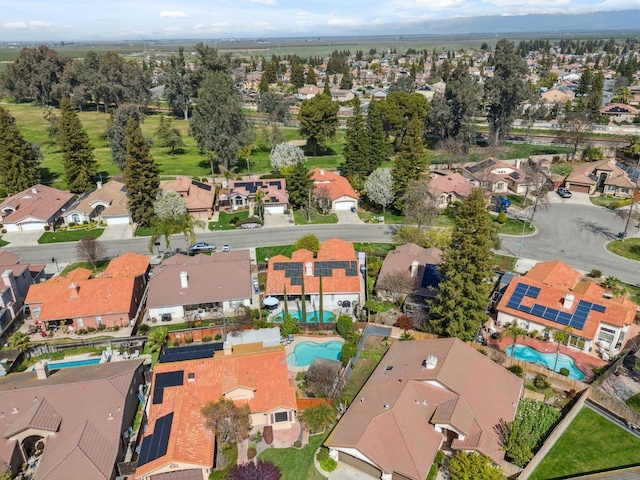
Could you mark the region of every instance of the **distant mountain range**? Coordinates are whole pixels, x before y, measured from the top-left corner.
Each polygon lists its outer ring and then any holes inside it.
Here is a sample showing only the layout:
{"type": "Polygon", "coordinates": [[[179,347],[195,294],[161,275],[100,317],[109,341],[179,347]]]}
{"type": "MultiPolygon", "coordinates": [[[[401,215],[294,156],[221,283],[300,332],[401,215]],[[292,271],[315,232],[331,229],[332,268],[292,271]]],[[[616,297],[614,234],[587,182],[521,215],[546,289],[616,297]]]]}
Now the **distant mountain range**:
{"type": "MultiPolygon", "coordinates": [[[[621,30],[640,31],[640,10],[625,10],[623,11],[604,11],[580,14],[531,14],[515,16],[505,16],[459,17],[420,22],[403,25],[401,31],[406,34],[428,34],[519,33],[530,32],[543,33],[550,32],[561,33],[614,30],[621,30]]],[[[393,27],[387,29],[393,31],[393,27]]]]}

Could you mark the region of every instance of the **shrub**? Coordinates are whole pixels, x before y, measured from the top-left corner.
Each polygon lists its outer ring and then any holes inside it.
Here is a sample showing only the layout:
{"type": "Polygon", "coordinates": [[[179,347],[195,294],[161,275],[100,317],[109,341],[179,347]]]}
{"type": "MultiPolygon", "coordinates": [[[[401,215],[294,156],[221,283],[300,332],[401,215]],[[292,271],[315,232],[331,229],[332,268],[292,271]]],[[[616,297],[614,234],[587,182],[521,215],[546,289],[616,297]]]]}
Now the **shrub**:
{"type": "Polygon", "coordinates": [[[408,330],[412,328],[413,326],[411,319],[411,318],[406,315],[402,315],[397,318],[396,323],[396,327],[400,328],[404,330],[408,330]]]}
{"type": "Polygon", "coordinates": [[[49,231],[51,230],[51,226],[49,225],[45,225],[44,228],[45,231],[49,231]]]}
{"type": "Polygon", "coordinates": [[[75,222],[69,222],[68,226],[71,227],[73,227],[77,225],[77,223],[75,222]]]}
{"type": "Polygon", "coordinates": [[[82,328],[84,329],[79,329],[78,332],[78,334],[83,335],[81,334],[86,334],[88,333],[86,329],[82,328]]]}
{"type": "Polygon", "coordinates": [[[255,447],[249,447],[247,451],[247,456],[248,460],[252,460],[257,454],[257,451],[255,447]]]}
{"type": "Polygon", "coordinates": [[[212,339],[212,337],[208,335],[204,335],[202,338],[202,342],[210,342],[212,339]]]}
{"type": "Polygon", "coordinates": [[[172,344],[173,344],[174,347],[176,347],[180,346],[180,340],[176,338],[177,339],[174,339],[172,344]]]}
{"type": "Polygon", "coordinates": [[[550,387],[550,383],[547,378],[547,377],[541,374],[537,374],[535,378],[533,383],[536,388],[541,389],[545,389],[550,387]]]}
{"type": "Polygon", "coordinates": [[[508,370],[515,375],[521,378],[524,376],[524,372],[523,368],[519,365],[512,365],[507,368],[507,370],[508,370]]]}
{"type": "Polygon", "coordinates": [[[239,220],[235,223],[236,227],[241,227],[242,225],[249,224],[257,224],[262,225],[264,224],[262,220],[260,218],[256,217],[250,217],[243,219],[239,220]]]}
{"type": "Polygon", "coordinates": [[[222,336],[219,332],[218,334],[216,334],[214,338],[215,338],[216,342],[217,341],[221,340],[222,336]]]}
{"type": "Polygon", "coordinates": [[[408,341],[415,340],[415,338],[412,333],[407,330],[406,330],[404,331],[403,331],[399,338],[400,341],[408,341]]]}
{"type": "Polygon", "coordinates": [[[501,211],[500,211],[497,217],[497,222],[503,225],[505,224],[507,220],[507,216],[504,210],[503,210],[501,211]]]}
{"type": "Polygon", "coordinates": [[[337,332],[345,339],[347,339],[352,335],[355,330],[353,323],[353,321],[351,317],[347,315],[339,315],[336,325],[337,332]]]}
{"type": "Polygon", "coordinates": [[[250,440],[257,443],[261,442],[263,439],[262,433],[259,431],[257,431],[251,438],[250,436],[250,440]]]}
{"type": "Polygon", "coordinates": [[[353,357],[354,357],[357,351],[357,345],[353,342],[345,342],[342,348],[341,353],[341,360],[343,365],[347,365],[348,361],[353,357]]]}
{"type": "Polygon", "coordinates": [[[597,279],[602,277],[602,271],[598,269],[592,269],[589,274],[590,277],[595,278],[597,279]]]}
{"type": "Polygon", "coordinates": [[[302,447],[302,443],[298,440],[296,440],[293,445],[296,448],[300,448],[302,447]]]}
{"type": "Polygon", "coordinates": [[[331,458],[329,457],[319,462],[321,467],[324,471],[330,472],[334,471],[337,467],[337,462],[331,458]]]}
{"type": "Polygon", "coordinates": [[[87,327],[87,329],[88,333],[92,333],[96,331],[96,328],[91,326],[89,327],[87,327]]]}
{"type": "Polygon", "coordinates": [[[529,334],[531,337],[532,338],[536,339],[539,335],[539,331],[537,330],[532,330],[529,334]]]}
{"type": "Polygon", "coordinates": [[[185,343],[188,344],[194,343],[193,342],[193,337],[191,336],[186,336],[185,339],[185,343]]]}
{"type": "Polygon", "coordinates": [[[266,443],[270,445],[272,444],[274,439],[273,434],[273,430],[272,426],[268,425],[263,428],[263,438],[266,443]]]}
{"type": "Polygon", "coordinates": [[[294,250],[303,249],[309,250],[314,253],[317,253],[319,246],[319,241],[317,237],[313,234],[309,234],[304,236],[297,240],[293,246],[294,250]]]}
{"type": "Polygon", "coordinates": [[[564,376],[568,377],[570,372],[569,371],[567,368],[562,367],[559,371],[558,373],[564,376]]]}
{"type": "Polygon", "coordinates": [[[150,327],[148,324],[144,323],[140,325],[139,324],[137,331],[139,332],[137,333],[143,334],[147,333],[150,329],[150,327]]]}
{"type": "Polygon", "coordinates": [[[1,231],[3,234],[7,233],[7,231],[4,227],[1,231]]]}
{"type": "Polygon", "coordinates": [[[619,200],[610,204],[609,207],[610,209],[615,210],[632,204],[632,200],[630,197],[629,199],[625,199],[619,200]]]}
{"type": "Polygon", "coordinates": [[[321,447],[316,455],[316,459],[320,462],[325,459],[327,458],[331,458],[329,456],[329,452],[328,448],[323,446],[324,447],[321,447]]]}
{"type": "Polygon", "coordinates": [[[235,216],[231,218],[229,222],[230,224],[235,225],[240,221],[240,218],[237,216],[235,216]]]}

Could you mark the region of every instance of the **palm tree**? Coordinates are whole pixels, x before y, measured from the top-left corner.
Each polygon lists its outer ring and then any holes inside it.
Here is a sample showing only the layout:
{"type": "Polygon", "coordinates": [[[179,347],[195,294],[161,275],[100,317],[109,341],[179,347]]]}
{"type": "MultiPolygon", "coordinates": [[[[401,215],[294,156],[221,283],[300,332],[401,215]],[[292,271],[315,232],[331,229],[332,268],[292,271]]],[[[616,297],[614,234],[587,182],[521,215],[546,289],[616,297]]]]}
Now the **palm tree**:
{"type": "Polygon", "coordinates": [[[9,339],[9,343],[11,347],[19,350],[23,353],[31,347],[31,341],[28,335],[24,333],[18,331],[13,334],[9,339]]]}
{"type": "Polygon", "coordinates": [[[160,238],[164,238],[167,250],[171,251],[170,244],[170,236],[180,232],[176,225],[175,219],[167,218],[161,220],[156,218],[152,222],[153,231],[149,243],[149,251],[153,254],[153,247],[160,238]]]}
{"type": "Polygon", "coordinates": [[[255,203],[257,207],[257,215],[262,221],[263,219],[263,213],[264,201],[265,193],[262,189],[258,189],[256,192],[255,197],[255,203]]]}
{"type": "Polygon", "coordinates": [[[501,334],[501,337],[509,337],[513,338],[513,344],[512,349],[511,356],[514,356],[515,352],[515,345],[516,347],[518,337],[522,336],[523,337],[527,335],[527,330],[519,326],[519,324],[515,320],[509,324],[501,334]]]}
{"type": "Polygon", "coordinates": [[[147,342],[147,350],[151,353],[159,352],[162,348],[164,342],[168,333],[168,329],[165,327],[161,327],[152,330],[148,337],[147,342]]]}
{"type": "Polygon", "coordinates": [[[308,408],[302,411],[301,414],[302,419],[310,430],[313,432],[318,432],[332,425],[336,418],[336,412],[330,404],[326,403],[323,403],[315,407],[308,408]]]}
{"type": "Polygon", "coordinates": [[[553,371],[556,371],[558,362],[559,356],[560,345],[566,343],[568,339],[571,332],[571,327],[566,327],[562,330],[555,330],[553,334],[553,338],[557,345],[556,358],[553,371]]]}
{"type": "Polygon", "coordinates": [[[190,244],[194,243],[196,239],[195,228],[204,228],[206,225],[204,221],[195,219],[192,215],[187,214],[177,219],[177,226],[178,232],[183,234],[188,248],[190,244]]]}

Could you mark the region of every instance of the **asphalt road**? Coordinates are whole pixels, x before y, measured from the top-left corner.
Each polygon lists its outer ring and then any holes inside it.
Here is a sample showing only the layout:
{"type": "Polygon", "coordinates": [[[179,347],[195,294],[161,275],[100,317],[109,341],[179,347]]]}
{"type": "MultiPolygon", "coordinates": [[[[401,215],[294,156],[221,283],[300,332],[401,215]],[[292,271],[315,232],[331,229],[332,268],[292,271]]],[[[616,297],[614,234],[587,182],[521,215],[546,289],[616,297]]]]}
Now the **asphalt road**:
{"type": "MultiPolygon", "coordinates": [[[[605,245],[608,241],[615,240],[618,233],[624,230],[626,220],[620,217],[614,212],[603,207],[573,203],[552,203],[548,210],[538,209],[533,222],[538,231],[534,236],[525,237],[521,252],[521,257],[539,260],[561,260],[579,270],[588,271],[595,268],[600,269],[605,276],[612,275],[628,283],[640,284],[640,263],[613,255],[605,249],[605,245]]],[[[519,256],[521,237],[502,237],[502,253],[519,256]]],[[[628,230],[629,236],[638,234],[637,223],[632,220],[628,230]]],[[[556,195],[553,191],[550,195],[556,195]]]]}

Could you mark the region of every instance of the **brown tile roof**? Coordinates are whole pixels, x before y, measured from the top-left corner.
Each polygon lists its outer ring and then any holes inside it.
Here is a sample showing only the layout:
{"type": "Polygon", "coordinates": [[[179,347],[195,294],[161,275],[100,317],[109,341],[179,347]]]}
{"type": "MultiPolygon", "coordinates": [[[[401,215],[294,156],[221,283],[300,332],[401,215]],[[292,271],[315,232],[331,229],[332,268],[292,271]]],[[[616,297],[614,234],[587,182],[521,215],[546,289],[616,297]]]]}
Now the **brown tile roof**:
{"type": "Polygon", "coordinates": [[[249,250],[238,250],[229,252],[218,252],[210,256],[202,254],[191,257],[181,254],[173,256],[154,269],[154,273],[150,280],[147,301],[147,308],[183,305],[246,299],[252,297],[251,269],[249,250]],[[184,271],[188,273],[188,288],[181,288],[181,279],[180,275],[184,271]]]}
{"type": "Polygon", "coordinates": [[[151,403],[149,407],[149,421],[145,436],[152,434],[157,419],[173,412],[173,420],[166,454],[146,464],[138,466],[134,477],[138,478],[152,474],[164,465],[174,462],[195,466],[212,467],[214,460],[215,441],[213,432],[207,427],[200,411],[206,403],[217,400],[226,393],[236,388],[247,388],[255,390],[253,398],[246,400],[236,400],[237,404],[247,403],[252,413],[268,413],[280,408],[296,410],[295,390],[288,377],[285,347],[278,347],[265,352],[243,355],[221,355],[217,353],[214,358],[171,363],[157,364],[154,369],[154,386],[158,375],[164,373],[182,371],[184,378],[182,386],[164,388],[162,403],[158,404],[151,403]],[[187,380],[188,373],[195,373],[193,381],[187,380]]]}
{"type": "Polygon", "coordinates": [[[69,207],[65,213],[65,217],[74,211],[80,212],[88,215],[94,211],[97,203],[105,203],[108,205],[101,214],[102,217],[121,215],[125,215],[129,213],[125,186],[125,184],[112,180],[105,184],[101,188],[97,188],[91,192],[81,200],[69,207]]]}
{"type": "Polygon", "coordinates": [[[424,479],[444,438],[435,429],[436,420],[444,421],[450,419],[462,428],[467,429],[474,438],[469,448],[487,455],[498,463],[504,458],[495,429],[500,420],[509,421],[513,419],[523,386],[523,381],[456,338],[395,343],[389,350],[325,442],[330,447],[357,450],[370,459],[387,473],[396,472],[412,479],[424,479]],[[423,361],[430,355],[438,358],[434,369],[423,368],[423,361]],[[442,409],[436,414],[442,404],[442,409]]]}
{"type": "Polygon", "coordinates": [[[40,184],[34,186],[9,197],[0,204],[0,214],[4,223],[13,223],[18,222],[30,216],[45,221],[51,218],[73,198],[73,194],[40,184]],[[2,213],[7,207],[14,208],[15,212],[5,215],[2,213]]]}
{"type": "Polygon", "coordinates": [[[452,173],[445,175],[434,175],[429,182],[429,190],[434,197],[438,197],[443,194],[454,193],[461,198],[465,198],[470,194],[474,187],[474,186],[469,180],[458,173],[452,173]]]}
{"type": "Polygon", "coordinates": [[[274,204],[288,204],[289,202],[285,179],[267,179],[263,180],[248,180],[230,181],[229,183],[230,195],[239,194],[248,198],[254,198],[256,193],[251,193],[246,187],[250,184],[255,187],[254,192],[258,189],[263,191],[265,194],[263,201],[265,205],[274,204]]]}
{"type": "Polygon", "coordinates": [[[421,288],[421,281],[425,272],[425,265],[437,265],[441,263],[442,250],[435,248],[430,248],[426,249],[412,243],[408,243],[400,246],[388,253],[383,263],[379,273],[378,279],[395,272],[402,271],[410,273],[412,263],[415,261],[419,262],[417,273],[411,292],[426,295],[430,290],[421,288]]]}
{"type": "MultiPolygon", "coordinates": [[[[306,262],[312,262],[314,272],[316,262],[325,261],[349,261],[358,262],[352,243],[338,238],[333,238],[322,243],[315,259],[312,252],[302,249],[293,252],[292,259],[280,254],[269,259],[267,273],[266,293],[272,295],[282,295],[286,284],[287,294],[301,294],[301,285],[291,285],[291,278],[287,278],[284,270],[275,270],[275,263],[286,263],[301,262],[304,274],[306,262]]],[[[323,276],[323,293],[360,293],[360,281],[359,270],[355,276],[348,276],[345,269],[333,269],[330,276],[323,276]]],[[[319,277],[304,275],[304,281],[306,294],[319,293],[319,277]]]]}
{"type": "Polygon", "coordinates": [[[346,196],[357,200],[359,196],[355,191],[347,179],[347,178],[333,172],[319,168],[315,168],[310,174],[316,188],[324,186],[328,189],[329,195],[332,201],[344,196],[346,196]]]}
{"type": "Polygon", "coordinates": [[[204,183],[204,185],[211,186],[210,191],[204,188],[200,188],[193,180],[187,177],[178,177],[177,179],[168,181],[161,181],[159,186],[162,191],[175,191],[185,198],[188,212],[193,211],[212,210],[215,198],[215,186],[210,183],[204,183]]]}
{"type": "Polygon", "coordinates": [[[13,266],[19,263],[20,260],[19,255],[12,252],[4,251],[0,251],[0,268],[13,266]]]}
{"type": "Polygon", "coordinates": [[[563,263],[559,262],[542,262],[538,264],[524,277],[516,277],[510,283],[497,306],[497,311],[507,313],[551,328],[564,329],[566,325],[506,306],[518,284],[530,285],[541,289],[536,299],[527,296],[523,297],[521,305],[531,308],[535,304],[553,308],[559,310],[563,309],[565,296],[570,293],[574,296],[573,305],[570,310],[564,309],[568,314],[575,310],[580,300],[591,302],[605,307],[605,313],[590,309],[582,329],[571,328],[571,333],[583,338],[591,340],[595,339],[600,324],[605,323],[621,327],[633,323],[636,314],[637,306],[629,299],[604,298],[605,289],[593,282],[579,282],[581,275],[570,267],[563,263]],[[545,282],[541,282],[539,278],[544,278],[545,282]],[[540,269],[534,272],[540,264],[540,269]]]}
{"type": "Polygon", "coordinates": [[[627,188],[634,188],[635,184],[631,181],[626,173],[622,169],[617,166],[613,160],[604,160],[597,162],[591,162],[580,164],[569,174],[565,180],[566,183],[587,185],[592,186],[598,182],[588,176],[597,171],[610,172],[605,181],[605,185],[612,185],[627,188]]]}
{"type": "MultiPolygon", "coordinates": [[[[0,415],[0,431],[10,436],[13,432],[27,428],[41,429],[57,432],[45,439],[46,446],[33,480],[65,480],[77,478],[111,479],[120,447],[121,433],[129,426],[124,424],[125,403],[134,380],[135,372],[143,365],[140,359],[58,370],[51,373],[49,378],[40,380],[33,371],[11,374],[0,380],[0,404],[3,415],[0,415]]],[[[18,448],[15,438],[0,442],[0,459],[9,464],[14,450],[18,448]]]]}

